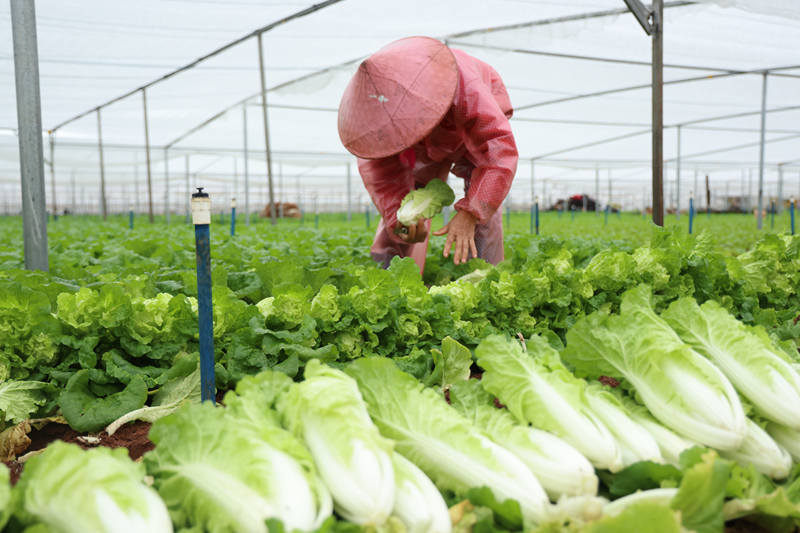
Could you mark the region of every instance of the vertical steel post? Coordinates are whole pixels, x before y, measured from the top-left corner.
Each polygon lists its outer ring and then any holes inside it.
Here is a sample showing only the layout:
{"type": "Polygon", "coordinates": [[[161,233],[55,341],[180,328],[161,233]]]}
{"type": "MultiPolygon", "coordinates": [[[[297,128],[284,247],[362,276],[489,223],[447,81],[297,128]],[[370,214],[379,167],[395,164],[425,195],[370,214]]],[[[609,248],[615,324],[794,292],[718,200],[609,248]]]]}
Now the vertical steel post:
{"type": "Polygon", "coordinates": [[[71,209],[73,214],[77,214],[76,190],[76,186],[75,173],[74,169],[70,172],[71,194],[71,209]]]}
{"type": "Polygon", "coordinates": [[[104,221],[107,219],[107,203],[105,177],[104,154],[102,131],[101,111],[99,107],[96,110],[97,120],[98,142],[99,165],[100,171],[100,189],[101,213],[104,221]]]}
{"type": "Polygon", "coordinates": [[[779,164],[777,168],[778,172],[777,198],[777,213],[780,215],[783,211],[783,188],[784,182],[783,165],[779,164]]]}
{"type": "Polygon", "coordinates": [[[164,148],[164,193],[165,215],[165,220],[167,225],[171,224],[170,223],[170,199],[169,195],[170,191],[169,182],[170,178],[169,173],[169,163],[168,148],[164,148]]]}
{"type": "Polygon", "coordinates": [[[608,217],[610,208],[610,204],[606,204],[604,212],[604,225],[607,225],[608,221],[608,217]]]}
{"type": "Polygon", "coordinates": [[[765,144],[766,107],[767,101],[767,89],[768,71],[763,72],[762,85],[761,120],[760,134],[759,157],[759,179],[758,183],[757,228],[762,230],[763,202],[764,166],[765,144]]]}
{"type": "Polygon", "coordinates": [[[38,57],[34,0],[11,0],[11,11],[19,145],[24,244],[24,260],[26,269],[48,271],[47,224],[46,199],[44,177],[38,57]]]}
{"type": "Polygon", "coordinates": [[[795,235],[795,211],[796,205],[794,196],[790,200],[790,227],[791,235],[795,235]]]}
{"type": "Polygon", "coordinates": [[[711,217],[710,216],[711,205],[710,207],[711,200],[711,196],[709,180],[709,176],[710,175],[706,174],[705,179],[706,201],[706,207],[707,217],[711,217]]]}
{"type": "Polygon", "coordinates": [[[55,169],[54,156],[55,146],[54,135],[52,131],[48,131],[49,143],[49,149],[50,155],[49,162],[51,177],[52,208],[54,220],[58,219],[58,213],[56,191],[56,182],[55,169]]]}
{"type": "Polygon", "coordinates": [[[190,163],[189,159],[190,155],[186,153],[185,158],[185,170],[184,174],[185,180],[185,195],[186,199],[185,208],[185,212],[186,224],[190,223],[190,213],[191,209],[190,204],[191,198],[190,175],[190,163]]]}
{"type": "Polygon", "coordinates": [[[597,216],[599,214],[599,210],[600,178],[600,173],[599,168],[597,165],[595,168],[595,215],[597,216]]]}
{"type": "Polygon", "coordinates": [[[247,129],[248,131],[247,122],[247,105],[245,102],[242,106],[243,114],[243,134],[244,168],[245,203],[246,225],[250,225],[251,222],[250,217],[250,207],[249,198],[250,194],[249,187],[249,160],[247,129]]]}
{"type": "Polygon", "coordinates": [[[346,166],[346,193],[347,197],[346,201],[347,217],[347,221],[350,222],[352,217],[351,206],[351,196],[352,192],[351,177],[351,163],[348,162],[346,166]]]}
{"type": "Polygon", "coordinates": [[[681,126],[677,125],[677,148],[675,184],[676,200],[676,221],[680,220],[681,203],[680,198],[681,176],[681,126]]]}
{"type": "Polygon", "coordinates": [[[689,234],[692,234],[693,229],[694,209],[694,203],[693,192],[691,192],[689,199],[689,217],[688,228],[689,234]]]}
{"type": "Polygon", "coordinates": [[[535,203],[535,231],[536,235],[539,235],[540,229],[540,224],[539,215],[540,205],[539,207],[540,202],[540,198],[537,196],[535,203]]]}
{"type": "Polygon", "coordinates": [[[195,229],[196,257],[198,300],[199,330],[199,343],[201,374],[201,401],[215,401],[215,363],[213,341],[213,321],[209,226],[211,217],[211,202],[208,194],[203,192],[203,188],[198,188],[198,192],[192,194],[192,216],[195,229]]]}
{"type": "Polygon", "coordinates": [[[369,229],[370,227],[370,212],[369,205],[368,201],[365,205],[365,210],[366,228],[369,229]]]}
{"type": "Polygon", "coordinates": [[[663,187],[663,0],[653,0],[652,25],[653,29],[652,38],[652,166],[653,222],[659,226],[663,226],[664,222],[663,187]]]}
{"type": "Polygon", "coordinates": [[[261,90],[261,104],[263,121],[268,184],[271,224],[274,225],[277,223],[274,196],[271,149],[270,144],[267,105],[267,90],[263,52],[262,39],[262,34],[258,32],[257,39],[260,78],[261,90]]]}
{"type": "Polygon", "coordinates": [[[150,146],[149,135],[148,112],[146,89],[141,90],[142,93],[144,128],[146,161],[147,179],[148,201],[148,215],[150,223],[154,223],[153,195],[152,188],[152,174],[151,167],[150,146]]]}
{"type": "Polygon", "coordinates": [[[135,209],[137,213],[140,211],[140,199],[138,167],[138,158],[135,152],[134,154],[134,178],[135,200],[135,209]]]}

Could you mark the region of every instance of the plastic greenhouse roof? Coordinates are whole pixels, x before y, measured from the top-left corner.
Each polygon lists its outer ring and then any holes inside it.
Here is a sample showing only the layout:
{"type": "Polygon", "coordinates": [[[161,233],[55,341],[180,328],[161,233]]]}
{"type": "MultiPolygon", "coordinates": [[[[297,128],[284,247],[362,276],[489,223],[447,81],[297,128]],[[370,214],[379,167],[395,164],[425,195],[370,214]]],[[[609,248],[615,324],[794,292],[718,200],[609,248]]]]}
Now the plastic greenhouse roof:
{"type": "MultiPolygon", "coordinates": [[[[359,60],[391,41],[411,34],[438,37],[492,64],[503,77],[516,110],[512,120],[521,158],[510,201],[524,203],[531,199],[531,160],[535,160],[535,194],[555,195],[594,190],[596,172],[602,176],[601,200],[611,179],[615,198],[635,205],[645,200],[650,179],[650,40],[620,0],[344,0],[263,33],[273,165],[281,197],[308,201],[311,193],[325,204],[344,203],[347,164],[355,161],[339,144],[335,113],[343,90],[359,60]],[[582,17],[616,10],[620,13],[582,17]]],[[[681,127],[681,179],[684,191],[694,188],[693,176],[711,172],[714,185],[743,193],[747,176],[757,171],[762,83],[764,69],[777,69],[767,79],[766,192],[774,194],[779,167],[788,178],[787,193],[800,194],[800,3],[790,0],[667,2],[664,31],[665,196],[674,188],[678,123],[681,127]],[[732,114],[735,118],[705,120],[732,114]]],[[[37,11],[43,125],[47,130],[151,81],[250,32],[312,5],[303,1],[208,0],[76,1],[38,0],[37,11]]],[[[245,168],[243,122],[247,120],[248,171],[252,198],[262,201],[266,174],[256,38],[250,38],[216,56],[147,89],[153,182],[158,212],[168,194],[173,210],[183,208],[187,184],[202,183],[227,195],[242,194],[245,168]],[[189,131],[216,115],[212,122],[187,136],[189,131]]],[[[141,200],[146,172],[141,92],[101,109],[107,189],[112,209],[141,200]]],[[[56,189],[60,204],[75,202],[78,191],[86,203],[97,202],[99,176],[96,112],[59,127],[54,134],[56,189]]],[[[0,75],[8,80],[0,86],[0,190],[11,205],[20,197],[9,4],[0,2],[1,47],[0,75]]],[[[354,202],[367,200],[352,164],[354,202]]],[[[53,193],[47,168],[48,196],[53,193]]]]}

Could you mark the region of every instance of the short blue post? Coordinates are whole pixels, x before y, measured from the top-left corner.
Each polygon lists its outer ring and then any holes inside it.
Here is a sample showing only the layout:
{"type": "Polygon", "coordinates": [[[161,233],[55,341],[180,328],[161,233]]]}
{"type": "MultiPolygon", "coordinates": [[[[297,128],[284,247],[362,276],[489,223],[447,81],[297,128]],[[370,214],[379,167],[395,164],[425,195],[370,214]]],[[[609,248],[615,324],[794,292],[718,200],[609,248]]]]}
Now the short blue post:
{"type": "Polygon", "coordinates": [[[304,209],[301,206],[300,213],[301,215],[300,220],[300,224],[301,226],[304,225],[304,221],[305,213],[304,209]]]}
{"type": "Polygon", "coordinates": [[[690,195],[689,202],[689,213],[688,230],[689,235],[693,233],[694,206],[693,195],[690,195]]]}
{"type": "Polygon", "coordinates": [[[210,252],[210,235],[209,226],[211,219],[211,202],[208,194],[203,192],[203,188],[199,188],[192,196],[191,206],[193,222],[195,230],[198,302],[199,326],[199,343],[201,374],[201,400],[215,402],[215,366],[213,340],[213,323],[210,252]]]}
{"type": "Polygon", "coordinates": [[[128,216],[129,220],[129,229],[131,229],[131,231],[134,227],[134,211],[131,209],[130,208],[128,216]]]}
{"type": "Polygon", "coordinates": [[[511,216],[511,212],[509,202],[506,202],[506,222],[507,230],[511,231],[510,230],[510,226],[511,220],[510,221],[511,216]]]}
{"type": "Polygon", "coordinates": [[[604,213],[604,225],[607,225],[608,221],[608,217],[610,208],[608,204],[605,206],[604,213]]]}
{"type": "Polygon", "coordinates": [[[793,196],[790,201],[790,225],[791,235],[795,235],[795,199],[793,196]]]}
{"type": "Polygon", "coordinates": [[[231,204],[231,216],[230,233],[231,237],[235,235],[236,217],[236,199],[232,197],[231,204]]]}
{"type": "Polygon", "coordinates": [[[570,208],[570,210],[571,220],[574,221],[575,215],[575,210],[572,208],[570,208]]]}
{"type": "Polygon", "coordinates": [[[319,229],[319,221],[318,204],[318,200],[316,194],[314,196],[314,225],[315,229],[319,229]]]}
{"type": "Polygon", "coordinates": [[[535,211],[535,231],[536,235],[539,235],[540,229],[539,231],[540,226],[539,219],[539,198],[537,197],[534,207],[535,211]]]}
{"type": "Polygon", "coordinates": [[[529,229],[529,233],[533,234],[534,232],[534,215],[535,205],[533,202],[530,207],[530,218],[529,229]]]}
{"type": "Polygon", "coordinates": [[[366,224],[366,228],[370,229],[370,211],[368,203],[365,208],[365,214],[366,224]]]}

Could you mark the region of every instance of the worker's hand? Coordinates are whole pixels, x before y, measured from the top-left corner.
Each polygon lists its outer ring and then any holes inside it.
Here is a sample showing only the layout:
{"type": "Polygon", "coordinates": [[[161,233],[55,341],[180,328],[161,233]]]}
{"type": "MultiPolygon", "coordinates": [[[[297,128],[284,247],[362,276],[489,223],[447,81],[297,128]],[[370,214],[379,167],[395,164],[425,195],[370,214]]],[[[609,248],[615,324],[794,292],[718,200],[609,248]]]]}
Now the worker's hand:
{"type": "Polygon", "coordinates": [[[446,240],[443,252],[443,257],[449,257],[452,248],[454,252],[453,262],[457,265],[465,263],[470,259],[470,255],[476,259],[478,256],[475,241],[475,227],[477,223],[477,219],[471,213],[464,211],[457,211],[455,215],[448,224],[432,234],[437,236],[447,234],[446,240]]]}
{"type": "Polygon", "coordinates": [[[425,219],[420,219],[416,224],[409,226],[405,226],[398,223],[395,233],[398,237],[407,243],[416,243],[423,242],[427,237],[427,230],[425,222],[425,219]]]}

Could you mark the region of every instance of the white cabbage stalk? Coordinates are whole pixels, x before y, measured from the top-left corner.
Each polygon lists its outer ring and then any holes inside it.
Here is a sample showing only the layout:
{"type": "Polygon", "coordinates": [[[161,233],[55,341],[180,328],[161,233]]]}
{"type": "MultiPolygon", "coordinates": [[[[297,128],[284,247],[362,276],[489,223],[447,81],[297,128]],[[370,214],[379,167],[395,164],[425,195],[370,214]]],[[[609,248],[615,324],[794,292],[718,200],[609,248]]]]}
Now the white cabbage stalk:
{"type": "Polygon", "coordinates": [[[530,427],[522,428],[526,435],[529,446],[517,439],[510,439],[504,443],[507,448],[524,462],[540,482],[551,499],[557,500],[563,496],[593,495],[597,493],[598,479],[592,466],[588,459],[565,441],[545,431],[530,427]]]}
{"type": "Polygon", "coordinates": [[[792,457],[796,462],[800,462],[800,431],[771,422],[767,426],[767,431],[777,443],[789,452],[792,457]]]}
{"type": "Polygon", "coordinates": [[[640,461],[664,462],[658,444],[652,435],[629,416],[624,407],[612,393],[603,390],[602,385],[594,383],[587,387],[587,394],[590,408],[602,421],[611,432],[616,440],[622,452],[623,466],[627,466],[640,461]]]}
{"type": "Polygon", "coordinates": [[[654,312],[650,302],[651,289],[644,284],[623,294],[619,315],[611,315],[605,312],[596,312],[579,320],[567,333],[567,348],[562,354],[579,375],[595,378],[604,375],[627,380],[632,385],[647,408],[661,423],[693,441],[722,450],[734,450],[740,446],[747,432],[745,415],[738,394],[726,376],[711,362],[682,341],[676,332],[654,312]]]}
{"type": "Polygon", "coordinates": [[[622,497],[607,504],[604,509],[604,516],[614,516],[618,515],[632,504],[644,501],[659,503],[668,506],[673,498],[677,495],[679,489],[675,488],[659,488],[641,491],[622,497]]]}
{"type": "Polygon", "coordinates": [[[370,415],[383,434],[395,441],[396,450],[420,468],[440,488],[463,494],[472,487],[488,487],[499,501],[513,499],[517,501],[526,522],[538,523],[546,518],[549,504],[546,494],[534,475],[516,455],[487,438],[453,407],[449,406],[442,395],[432,389],[427,388],[415,378],[399,370],[389,358],[361,358],[350,363],[346,372],[355,378],[367,404],[370,415]]]}
{"type": "Polygon", "coordinates": [[[747,419],[747,426],[748,432],[746,438],[738,450],[721,452],[722,457],[734,460],[743,464],[752,464],[758,472],[774,479],[783,479],[787,477],[792,467],[792,458],[788,451],[778,444],[768,433],[752,420],[747,419]]]}
{"type": "Polygon", "coordinates": [[[475,352],[479,364],[485,371],[481,380],[484,388],[498,398],[517,419],[554,434],[573,446],[589,460],[595,467],[615,471],[621,469],[623,464],[621,451],[614,437],[602,421],[591,409],[585,392],[586,382],[572,375],[561,363],[558,353],[542,337],[534,336],[526,342],[529,353],[524,352],[518,342],[493,334],[482,341],[475,352]]]}
{"type": "Polygon", "coordinates": [[[418,467],[396,452],[393,457],[396,486],[394,506],[392,514],[401,520],[406,527],[407,533],[451,533],[452,527],[448,507],[433,483],[418,467]]]}
{"type": "Polygon", "coordinates": [[[561,439],[545,431],[521,424],[505,409],[498,409],[494,404],[494,399],[482,386],[479,380],[465,380],[450,385],[449,394],[451,405],[462,414],[489,438],[508,449],[524,462],[541,483],[550,498],[555,501],[564,495],[593,495],[597,493],[598,481],[591,463],[573,447],[561,439]]]}
{"type": "Polygon", "coordinates": [[[360,525],[381,526],[391,514],[395,497],[395,484],[392,460],[392,443],[381,436],[369,416],[355,381],[342,372],[312,359],[305,367],[305,381],[292,384],[288,392],[278,404],[284,424],[305,442],[317,467],[320,476],[331,492],[336,510],[345,519],[360,525]]]}
{"type": "Polygon", "coordinates": [[[145,471],[143,465],[131,461],[126,450],[100,447],[84,451],[76,445],[57,441],[48,446],[43,452],[28,461],[19,482],[14,489],[19,496],[18,505],[22,512],[23,526],[37,524],[33,529],[56,533],[136,533],[145,531],[155,533],[172,533],[173,527],[167,508],[157,493],[144,483],[145,471]]]}
{"type": "Polygon", "coordinates": [[[659,447],[662,457],[667,463],[678,467],[680,463],[680,454],[684,451],[696,445],[696,444],[674,432],[658,422],[648,414],[644,414],[636,411],[629,411],[633,419],[653,436],[659,447]]]}
{"type": "Polygon", "coordinates": [[[741,394],[752,403],[759,414],[767,419],[800,430],[800,376],[763,330],[744,325],[716,302],[710,300],[699,306],[693,298],[682,298],[672,303],[662,315],[686,343],[690,344],[698,352],[707,357],[726,375],[741,394]]]}

